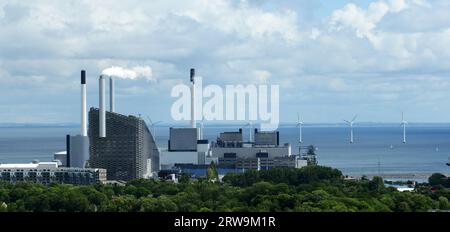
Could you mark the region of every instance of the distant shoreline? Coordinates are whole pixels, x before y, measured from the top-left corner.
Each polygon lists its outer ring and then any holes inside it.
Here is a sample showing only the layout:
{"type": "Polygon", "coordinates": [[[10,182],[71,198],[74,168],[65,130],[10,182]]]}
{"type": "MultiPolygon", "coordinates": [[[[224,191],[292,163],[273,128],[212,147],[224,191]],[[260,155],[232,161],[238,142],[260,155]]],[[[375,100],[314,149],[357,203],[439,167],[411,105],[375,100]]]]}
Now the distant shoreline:
{"type": "MultiPolygon", "coordinates": [[[[58,128],[65,127],[70,128],[74,127],[78,127],[81,125],[78,123],[0,123],[0,128],[53,128],[57,127],[58,128]]],[[[384,123],[370,122],[360,122],[355,124],[355,127],[397,127],[399,123],[392,123],[388,122],[384,123]]],[[[221,128],[219,127],[230,128],[240,128],[244,127],[242,123],[222,123],[207,122],[203,127],[215,128],[213,127],[221,128]]],[[[304,127],[346,127],[346,124],[338,122],[334,123],[305,123],[304,127]]],[[[410,122],[409,127],[439,126],[450,127],[450,122],[435,123],[417,122],[410,122]]],[[[155,126],[160,128],[169,127],[188,127],[189,125],[185,123],[160,123],[162,124],[155,126]]],[[[296,123],[288,122],[283,122],[279,124],[279,128],[291,127],[295,127],[298,125],[296,123]]],[[[257,128],[258,122],[253,125],[257,128]]]]}
{"type": "MultiPolygon", "coordinates": [[[[396,179],[413,180],[422,179],[426,180],[434,173],[384,173],[378,174],[372,173],[370,174],[364,174],[348,175],[348,177],[359,178],[365,176],[370,179],[376,176],[380,176],[384,179],[396,179]]],[[[450,177],[450,173],[440,173],[448,177],[450,177]]]]}

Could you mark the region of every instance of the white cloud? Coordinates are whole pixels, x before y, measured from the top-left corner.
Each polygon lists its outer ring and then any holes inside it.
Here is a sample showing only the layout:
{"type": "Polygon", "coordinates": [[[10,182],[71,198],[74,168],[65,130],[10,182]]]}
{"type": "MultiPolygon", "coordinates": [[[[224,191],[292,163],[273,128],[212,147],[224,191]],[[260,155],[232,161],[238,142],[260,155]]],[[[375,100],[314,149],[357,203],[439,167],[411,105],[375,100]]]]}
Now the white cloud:
{"type": "Polygon", "coordinates": [[[232,5],[230,1],[220,0],[213,1],[207,0],[197,1],[193,8],[185,10],[180,10],[177,14],[181,16],[186,16],[207,27],[213,28],[215,30],[223,31],[229,34],[235,34],[244,38],[252,37],[261,38],[274,36],[278,36],[288,42],[294,42],[300,40],[300,34],[297,28],[297,17],[296,13],[290,10],[285,10],[281,12],[266,12],[248,5],[245,1],[241,1],[237,6],[232,5]]]}
{"type": "MultiPolygon", "coordinates": [[[[429,98],[422,96],[431,92],[437,102],[445,102],[450,72],[450,21],[448,1],[402,0],[374,0],[366,7],[350,3],[326,16],[315,14],[318,9],[310,0],[273,2],[229,0],[204,0],[182,1],[173,0],[147,1],[130,0],[126,2],[115,0],[54,1],[42,0],[37,1],[0,1],[0,90],[6,98],[15,99],[14,104],[27,103],[39,119],[70,120],[76,121],[76,107],[68,107],[78,104],[79,70],[86,69],[88,73],[88,87],[91,94],[90,105],[96,105],[96,80],[103,69],[109,67],[143,67],[136,72],[146,73],[151,83],[142,78],[135,81],[117,83],[118,102],[125,113],[135,113],[137,109],[149,113],[154,107],[140,107],[152,101],[162,120],[169,115],[163,109],[172,102],[166,92],[175,84],[188,81],[188,69],[195,66],[206,84],[251,83],[278,83],[282,88],[284,109],[299,103],[313,113],[318,113],[317,107],[326,105],[337,114],[353,110],[342,102],[350,102],[364,110],[372,110],[366,105],[398,104],[416,100],[418,105],[423,107],[429,98]],[[50,115],[37,107],[47,98],[52,98],[54,106],[63,110],[61,114],[50,115]],[[29,96],[38,92],[41,96],[29,96]],[[134,93],[140,97],[133,99],[134,93]]],[[[6,118],[13,119],[13,112],[6,115],[0,114],[0,121],[6,118]]],[[[13,104],[0,99],[2,109],[13,104]]],[[[331,120],[319,115],[316,120],[331,120]]],[[[296,115],[288,112],[281,117],[296,115]]]]}

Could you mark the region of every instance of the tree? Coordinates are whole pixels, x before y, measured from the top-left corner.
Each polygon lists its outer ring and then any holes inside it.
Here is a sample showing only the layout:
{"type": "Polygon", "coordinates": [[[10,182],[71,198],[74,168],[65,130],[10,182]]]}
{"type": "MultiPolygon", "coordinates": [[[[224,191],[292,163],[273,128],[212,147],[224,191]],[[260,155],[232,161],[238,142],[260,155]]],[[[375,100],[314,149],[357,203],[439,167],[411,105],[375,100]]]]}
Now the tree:
{"type": "Polygon", "coordinates": [[[182,172],[180,177],[179,180],[180,183],[184,183],[185,184],[190,182],[191,178],[191,174],[186,172],[182,172]]]}
{"type": "Polygon", "coordinates": [[[0,212],[7,212],[8,211],[8,207],[6,203],[4,202],[3,201],[0,205],[0,212]]]}
{"type": "Polygon", "coordinates": [[[171,200],[166,196],[162,196],[158,198],[144,198],[140,199],[139,203],[141,212],[176,212],[178,209],[177,205],[171,200]]]}
{"type": "Polygon", "coordinates": [[[307,165],[310,166],[314,166],[318,164],[317,159],[317,154],[315,153],[316,151],[316,147],[313,146],[313,145],[309,145],[311,146],[308,146],[307,155],[307,165]]]}
{"type": "Polygon", "coordinates": [[[217,170],[215,163],[212,161],[209,166],[207,170],[207,180],[211,182],[215,182],[219,181],[218,171],[217,170]]]}
{"type": "Polygon", "coordinates": [[[439,185],[443,185],[443,187],[447,179],[447,177],[446,176],[440,173],[435,173],[431,175],[428,180],[429,184],[433,186],[439,185]]]}
{"type": "Polygon", "coordinates": [[[406,202],[401,202],[398,204],[397,211],[402,212],[411,212],[411,210],[409,204],[406,202]]]}
{"type": "Polygon", "coordinates": [[[385,187],[383,179],[380,177],[376,176],[370,181],[369,182],[369,190],[379,192],[385,187]]]}
{"type": "Polygon", "coordinates": [[[446,198],[442,196],[438,198],[439,204],[439,208],[442,210],[449,210],[450,208],[449,200],[446,198]]]}
{"type": "Polygon", "coordinates": [[[130,195],[125,195],[127,196],[119,196],[115,197],[112,199],[114,208],[109,209],[106,211],[121,212],[131,212],[136,211],[137,207],[137,201],[135,197],[130,195]]]}

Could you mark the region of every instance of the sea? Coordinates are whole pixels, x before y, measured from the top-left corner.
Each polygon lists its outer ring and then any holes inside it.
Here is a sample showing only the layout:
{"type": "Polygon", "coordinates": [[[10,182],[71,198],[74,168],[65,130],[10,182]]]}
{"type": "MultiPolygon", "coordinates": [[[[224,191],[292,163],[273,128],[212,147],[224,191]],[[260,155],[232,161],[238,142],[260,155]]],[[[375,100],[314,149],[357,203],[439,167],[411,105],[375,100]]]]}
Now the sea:
{"type": "MultiPolygon", "coordinates": [[[[329,166],[339,169],[346,175],[354,176],[371,175],[387,175],[392,174],[394,180],[396,175],[401,179],[403,175],[418,175],[417,180],[421,174],[425,175],[437,172],[446,174],[450,173],[450,167],[445,164],[449,162],[450,150],[450,124],[428,124],[410,125],[407,129],[407,143],[403,144],[403,128],[396,124],[374,124],[354,127],[354,144],[349,143],[350,135],[349,128],[344,125],[336,124],[329,124],[325,125],[303,126],[303,142],[300,149],[305,149],[310,145],[315,145],[319,165],[329,166]]],[[[72,126],[6,126],[0,127],[0,163],[27,163],[34,160],[45,161],[51,161],[55,152],[65,150],[65,135],[70,134],[74,135],[79,133],[79,127],[71,125],[72,126]]],[[[280,133],[280,143],[291,143],[292,153],[297,155],[299,148],[299,132],[295,125],[281,125],[279,129],[280,133]]],[[[238,130],[238,126],[232,125],[206,125],[203,130],[205,139],[215,140],[220,132],[238,130]]],[[[161,148],[167,147],[169,135],[169,126],[157,126],[151,130],[155,135],[157,144],[161,148]]],[[[243,135],[245,139],[249,140],[249,127],[243,127],[243,135]]]]}

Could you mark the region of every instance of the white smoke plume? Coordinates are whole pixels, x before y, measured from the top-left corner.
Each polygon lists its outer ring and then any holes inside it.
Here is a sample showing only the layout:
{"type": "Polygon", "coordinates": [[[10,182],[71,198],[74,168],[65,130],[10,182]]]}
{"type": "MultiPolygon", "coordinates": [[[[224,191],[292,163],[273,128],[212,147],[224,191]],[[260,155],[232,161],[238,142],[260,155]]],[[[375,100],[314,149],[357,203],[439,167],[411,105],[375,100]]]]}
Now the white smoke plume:
{"type": "Polygon", "coordinates": [[[134,80],[141,78],[144,78],[148,81],[155,81],[152,71],[151,67],[147,66],[136,66],[130,69],[121,67],[113,66],[112,67],[105,69],[102,71],[102,75],[119,78],[123,79],[127,79],[134,80]]]}

